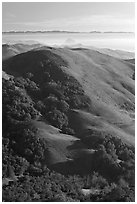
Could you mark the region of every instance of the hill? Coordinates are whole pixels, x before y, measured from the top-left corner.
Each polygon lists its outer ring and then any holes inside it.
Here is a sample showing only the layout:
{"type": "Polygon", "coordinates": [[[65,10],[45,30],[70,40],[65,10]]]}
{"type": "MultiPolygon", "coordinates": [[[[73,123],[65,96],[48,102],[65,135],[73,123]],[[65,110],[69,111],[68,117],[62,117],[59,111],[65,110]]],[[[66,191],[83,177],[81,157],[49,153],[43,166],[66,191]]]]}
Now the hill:
{"type": "MultiPolygon", "coordinates": [[[[23,175],[29,174],[29,178],[37,176],[41,177],[46,174],[49,178],[48,172],[54,171],[66,176],[75,175],[81,176],[82,181],[79,181],[79,177],[76,178],[75,185],[79,185],[78,189],[75,194],[75,199],[79,199],[78,193],[82,192],[81,188],[86,186],[86,188],[96,186],[97,192],[102,192],[100,200],[102,199],[106,200],[111,197],[104,189],[109,188],[112,194],[114,189],[121,188],[125,194],[127,193],[123,186],[127,185],[126,189],[131,191],[134,181],[134,127],[135,91],[133,75],[135,70],[134,64],[129,61],[113,57],[95,50],[79,48],[74,49],[66,48],[58,48],[42,46],[34,48],[30,50],[21,51],[8,59],[3,61],[3,150],[4,154],[3,161],[3,177],[7,179],[8,175],[9,164],[14,170],[14,174],[19,175],[21,170],[23,175]],[[96,177],[96,184],[93,184],[93,177],[96,177]],[[121,183],[121,178],[126,183],[121,183]],[[116,186],[111,185],[114,181],[116,186]],[[97,188],[97,182],[99,182],[99,186],[97,188]],[[96,176],[95,172],[100,174],[96,176]],[[89,175],[89,183],[87,181],[89,175]],[[92,177],[89,173],[92,172],[92,177]]],[[[62,190],[67,185],[67,193],[74,190],[69,190],[68,184],[65,184],[61,180],[62,190]]],[[[55,182],[58,182],[58,174],[55,173],[55,182]]],[[[10,195],[9,186],[5,192],[10,195]]],[[[91,195],[88,201],[94,200],[91,195]]],[[[68,200],[69,193],[65,194],[68,200]]],[[[17,191],[21,187],[16,187],[17,191]]],[[[69,182],[72,182],[71,177],[69,182]]],[[[60,193],[65,191],[58,191],[60,193]]],[[[42,193],[40,197],[42,200],[42,193]]]]}
{"type": "Polygon", "coordinates": [[[21,53],[26,52],[30,50],[40,46],[40,44],[31,44],[33,45],[25,44],[3,44],[2,47],[2,60],[5,60],[11,57],[21,53]]]}
{"type": "MultiPolygon", "coordinates": [[[[64,44],[64,47],[74,50],[79,49],[87,49],[97,51],[103,54],[105,54],[119,59],[123,59],[128,60],[133,59],[135,58],[135,54],[134,52],[130,52],[122,50],[116,50],[105,48],[99,48],[91,46],[87,46],[80,44],[74,44],[74,41],[72,45],[67,45],[67,43],[64,44]]],[[[70,42],[69,44],[71,44],[70,42]]]]}

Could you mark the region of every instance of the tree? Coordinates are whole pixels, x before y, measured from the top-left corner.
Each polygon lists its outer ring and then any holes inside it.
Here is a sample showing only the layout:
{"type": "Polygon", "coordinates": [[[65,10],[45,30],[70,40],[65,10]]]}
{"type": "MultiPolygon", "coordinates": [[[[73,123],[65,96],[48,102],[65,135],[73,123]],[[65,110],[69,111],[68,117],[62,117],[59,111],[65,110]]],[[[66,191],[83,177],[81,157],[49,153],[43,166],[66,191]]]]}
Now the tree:
{"type": "Polygon", "coordinates": [[[68,124],[68,120],[67,116],[63,113],[56,109],[54,109],[54,110],[47,113],[46,117],[49,122],[56,127],[60,128],[61,130],[63,126],[67,126],[68,124]]]}

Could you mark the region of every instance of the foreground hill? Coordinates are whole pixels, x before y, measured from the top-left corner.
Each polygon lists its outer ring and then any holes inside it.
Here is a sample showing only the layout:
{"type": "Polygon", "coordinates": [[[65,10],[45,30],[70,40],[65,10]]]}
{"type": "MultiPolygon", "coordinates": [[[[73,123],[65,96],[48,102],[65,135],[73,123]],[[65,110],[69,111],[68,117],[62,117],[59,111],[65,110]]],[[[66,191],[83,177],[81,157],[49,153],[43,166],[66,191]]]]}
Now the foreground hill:
{"type": "MultiPolygon", "coordinates": [[[[65,73],[69,76],[73,76],[80,84],[87,95],[91,101],[91,109],[88,118],[85,111],[85,117],[83,112],[83,120],[84,122],[86,117],[88,121],[88,128],[91,129],[96,127],[93,123],[92,125],[95,115],[98,122],[97,128],[101,128],[100,131],[104,130],[121,138],[125,141],[131,144],[134,144],[134,96],[135,92],[134,85],[134,81],[132,78],[134,71],[134,65],[129,64],[122,60],[117,59],[100,53],[96,51],[88,50],[83,50],[57,49],[41,48],[13,57],[11,62],[8,67],[4,67],[4,71],[8,74],[11,74],[19,76],[23,76],[28,73],[32,73],[36,79],[35,82],[39,80],[38,84],[42,82],[42,78],[39,77],[45,72],[52,71],[57,82],[63,80],[63,74],[65,73]]],[[[85,132],[84,131],[87,127],[83,127],[81,131],[85,132]]],[[[79,117],[81,117],[81,113],[79,113],[79,117]]]]}
{"type": "Polygon", "coordinates": [[[39,47],[32,50],[23,52],[3,61],[3,170],[4,186],[8,186],[4,191],[4,201],[19,201],[20,193],[20,189],[25,189],[27,184],[29,188],[39,182],[39,191],[35,188],[35,192],[30,195],[27,190],[27,198],[24,193],[22,200],[31,201],[61,201],[73,201],[77,200],[84,201],[121,201],[134,200],[134,105],[135,92],[133,75],[135,70],[133,63],[104,54],[94,50],[75,48],[77,49],[45,47],[39,47]],[[82,194],[84,188],[91,188],[89,197],[82,194]],[[47,190],[49,187],[49,183],[52,183],[52,196],[47,190]],[[21,188],[20,180],[23,176],[26,179],[21,188]],[[18,193],[17,198],[11,190],[10,186],[18,193]],[[54,198],[56,190],[59,197],[54,198]],[[94,193],[92,192],[100,192],[100,197],[94,193]],[[46,195],[42,190],[46,186],[46,195]],[[63,174],[68,183],[64,183],[64,179],[63,174]],[[72,178],[70,175],[79,175],[72,178]],[[52,178],[52,182],[46,182],[52,178]],[[42,179],[44,175],[47,180],[42,179]],[[59,175],[55,172],[62,173],[59,175]],[[119,190],[120,194],[116,193],[119,190]]]}

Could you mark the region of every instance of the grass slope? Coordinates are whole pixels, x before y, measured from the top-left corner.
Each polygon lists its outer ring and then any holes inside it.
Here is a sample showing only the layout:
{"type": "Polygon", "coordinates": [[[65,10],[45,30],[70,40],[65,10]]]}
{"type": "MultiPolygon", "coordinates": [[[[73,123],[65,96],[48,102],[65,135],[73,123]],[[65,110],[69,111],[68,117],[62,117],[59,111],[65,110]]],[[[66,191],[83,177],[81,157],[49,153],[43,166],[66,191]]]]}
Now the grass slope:
{"type": "Polygon", "coordinates": [[[88,168],[90,168],[88,160],[90,154],[91,156],[94,151],[95,150],[89,149],[87,148],[85,144],[80,141],[80,138],[77,138],[71,135],[64,134],[60,133],[60,130],[48,124],[44,121],[35,121],[35,120],[31,122],[34,126],[38,128],[38,131],[37,136],[46,140],[47,147],[48,149],[46,153],[46,157],[45,164],[51,169],[56,170],[56,171],[64,174],[83,173],[89,170],[88,168]],[[86,169],[85,167],[86,166],[81,164],[85,164],[85,161],[87,165],[86,169]]]}
{"type": "MultiPolygon", "coordinates": [[[[134,144],[134,97],[135,90],[134,85],[134,81],[132,78],[134,71],[132,65],[131,67],[127,61],[127,63],[123,60],[117,59],[100,53],[95,51],[89,50],[79,50],[71,51],[68,49],[61,49],[56,52],[59,54],[69,63],[68,69],[63,69],[72,74],[82,85],[88,96],[90,97],[92,104],[91,112],[93,116],[97,116],[103,124],[103,128],[111,132],[115,132],[115,135],[118,136],[132,144],[134,144]]],[[[90,116],[88,119],[92,126],[92,120],[90,116]]],[[[82,124],[84,124],[85,119],[82,115],[83,120],[82,124]]]]}

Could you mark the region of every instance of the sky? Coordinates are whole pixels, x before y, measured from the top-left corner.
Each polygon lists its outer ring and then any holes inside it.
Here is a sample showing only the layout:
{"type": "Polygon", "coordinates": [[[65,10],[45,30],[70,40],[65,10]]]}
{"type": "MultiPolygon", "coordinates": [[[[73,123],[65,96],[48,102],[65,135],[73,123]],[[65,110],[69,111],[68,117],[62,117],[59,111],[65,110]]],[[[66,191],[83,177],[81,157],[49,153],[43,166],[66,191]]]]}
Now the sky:
{"type": "Polygon", "coordinates": [[[9,31],[13,30],[18,31],[25,31],[30,30],[34,31],[39,30],[59,30],[87,32],[94,31],[111,31],[115,32],[119,31],[128,32],[134,32],[135,16],[135,8],[134,10],[135,4],[132,2],[126,2],[122,3],[118,2],[95,2],[97,3],[91,2],[50,2],[52,3],[46,2],[3,2],[2,5],[2,31],[9,31]]]}

